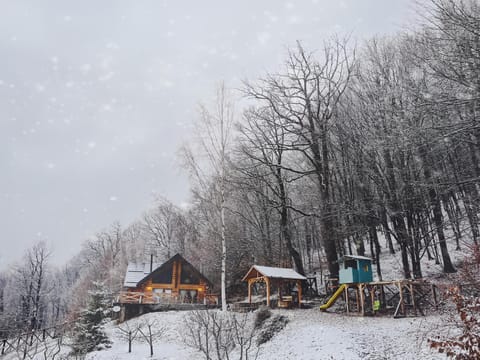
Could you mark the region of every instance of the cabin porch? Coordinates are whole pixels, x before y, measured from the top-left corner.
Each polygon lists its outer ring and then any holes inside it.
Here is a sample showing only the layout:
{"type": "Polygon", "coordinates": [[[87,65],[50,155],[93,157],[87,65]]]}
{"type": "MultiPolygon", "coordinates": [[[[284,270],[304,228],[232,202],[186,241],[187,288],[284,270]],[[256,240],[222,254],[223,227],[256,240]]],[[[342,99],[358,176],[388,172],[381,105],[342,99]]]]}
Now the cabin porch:
{"type": "Polygon", "coordinates": [[[171,293],[160,293],[153,291],[130,291],[121,291],[116,299],[116,303],[121,304],[195,304],[214,305],[218,305],[218,294],[203,294],[199,297],[196,293],[192,295],[190,291],[171,293]]]}

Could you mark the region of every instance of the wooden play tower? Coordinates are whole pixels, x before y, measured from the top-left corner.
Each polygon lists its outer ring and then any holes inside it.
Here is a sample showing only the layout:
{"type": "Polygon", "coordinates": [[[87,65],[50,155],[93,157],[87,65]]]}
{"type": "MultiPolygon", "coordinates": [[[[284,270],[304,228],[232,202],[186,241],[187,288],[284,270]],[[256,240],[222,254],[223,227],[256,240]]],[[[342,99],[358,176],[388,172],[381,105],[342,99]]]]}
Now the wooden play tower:
{"type": "Polygon", "coordinates": [[[325,304],[320,306],[320,310],[325,311],[333,305],[339,297],[343,297],[346,305],[346,312],[364,315],[369,315],[379,313],[392,313],[394,317],[403,317],[411,315],[417,316],[419,312],[422,316],[425,314],[424,308],[438,307],[438,291],[434,285],[423,280],[403,280],[381,281],[374,282],[371,263],[372,259],[361,256],[345,255],[339,262],[340,268],[338,281],[339,285],[337,289],[325,304]]]}

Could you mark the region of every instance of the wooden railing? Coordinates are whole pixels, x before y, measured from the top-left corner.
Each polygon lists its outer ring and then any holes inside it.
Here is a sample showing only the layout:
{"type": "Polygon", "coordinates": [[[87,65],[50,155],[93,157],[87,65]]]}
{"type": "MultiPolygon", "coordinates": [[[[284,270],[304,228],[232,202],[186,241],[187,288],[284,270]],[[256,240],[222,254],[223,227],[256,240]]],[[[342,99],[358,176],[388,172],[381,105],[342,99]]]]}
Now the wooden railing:
{"type": "Polygon", "coordinates": [[[192,301],[191,299],[187,300],[187,299],[178,295],[168,294],[162,294],[150,292],[142,292],[122,291],[117,298],[117,303],[140,304],[180,304],[197,303],[209,305],[218,305],[218,295],[214,294],[205,294],[204,301],[192,301]]]}
{"type": "Polygon", "coordinates": [[[149,292],[131,292],[127,291],[125,292],[120,292],[119,296],[118,297],[117,302],[122,303],[128,303],[135,304],[133,303],[142,304],[154,304],[159,302],[155,297],[154,299],[153,293],[149,292]]]}
{"type": "Polygon", "coordinates": [[[205,294],[205,304],[208,305],[219,305],[219,296],[216,294],[205,294]]]}

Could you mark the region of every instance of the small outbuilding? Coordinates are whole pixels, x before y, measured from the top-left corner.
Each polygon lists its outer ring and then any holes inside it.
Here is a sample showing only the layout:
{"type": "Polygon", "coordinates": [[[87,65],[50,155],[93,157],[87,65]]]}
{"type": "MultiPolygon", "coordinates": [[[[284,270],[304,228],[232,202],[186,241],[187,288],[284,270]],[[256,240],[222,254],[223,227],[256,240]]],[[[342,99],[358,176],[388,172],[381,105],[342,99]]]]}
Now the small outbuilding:
{"type": "Polygon", "coordinates": [[[349,255],[345,255],[343,258],[339,259],[339,284],[364,283],[368,283],[373,281],[372,263],[372,259],[367,257],[361,256],[349,255]]]}
{"type": "Polygon", "coordinates": [[[279,304],[286,300],[282,298],[290,298],[287,300],[291,301],[291,297],[285,294],[282,294],[283,285],[290,283],[296,285],[298,293],[298,305],[301,306],[302,292],[302,287],[301,282],[307,280],[306,277],[289,268],[270,267],[257,265],[253,265],[241,281],[248,281],[248,300],[250,305],[252,302],[252,285],[257,282],[264,282],[266,286],[266,298],[267,306],[270,306],[271,302],[270,300],[272,287],[278,288],[279,292],[279,304]]]}

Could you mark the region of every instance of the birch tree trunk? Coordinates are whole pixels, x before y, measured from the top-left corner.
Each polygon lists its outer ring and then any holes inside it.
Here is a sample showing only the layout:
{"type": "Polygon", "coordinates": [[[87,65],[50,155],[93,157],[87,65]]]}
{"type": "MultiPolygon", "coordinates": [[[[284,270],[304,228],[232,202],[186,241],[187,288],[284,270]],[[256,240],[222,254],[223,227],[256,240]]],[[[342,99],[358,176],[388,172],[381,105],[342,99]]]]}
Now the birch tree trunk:
{"type": "Polygon", "coordinates": [[[193,181],[194,193],[203,204],[214,209],[214,217],[208,219],[210,229],[218,238],[221,250],[221,292],[222,310],[227,311],[227,296],[226,292],[227,270],[227,225],[226,221],[228,173],[228,161],[233,123],[233,103],[230,102],[225,85],[223,83],[218,87],[213,111],[202,105],[200,109],[201,116],[196,128],[196,132],[198,149],[194,150],[185,144],[181,150],[185,166],[189,171],[193,181]],[[207,163],[201,163],[199,159],[203,155],[207,163]]]}

